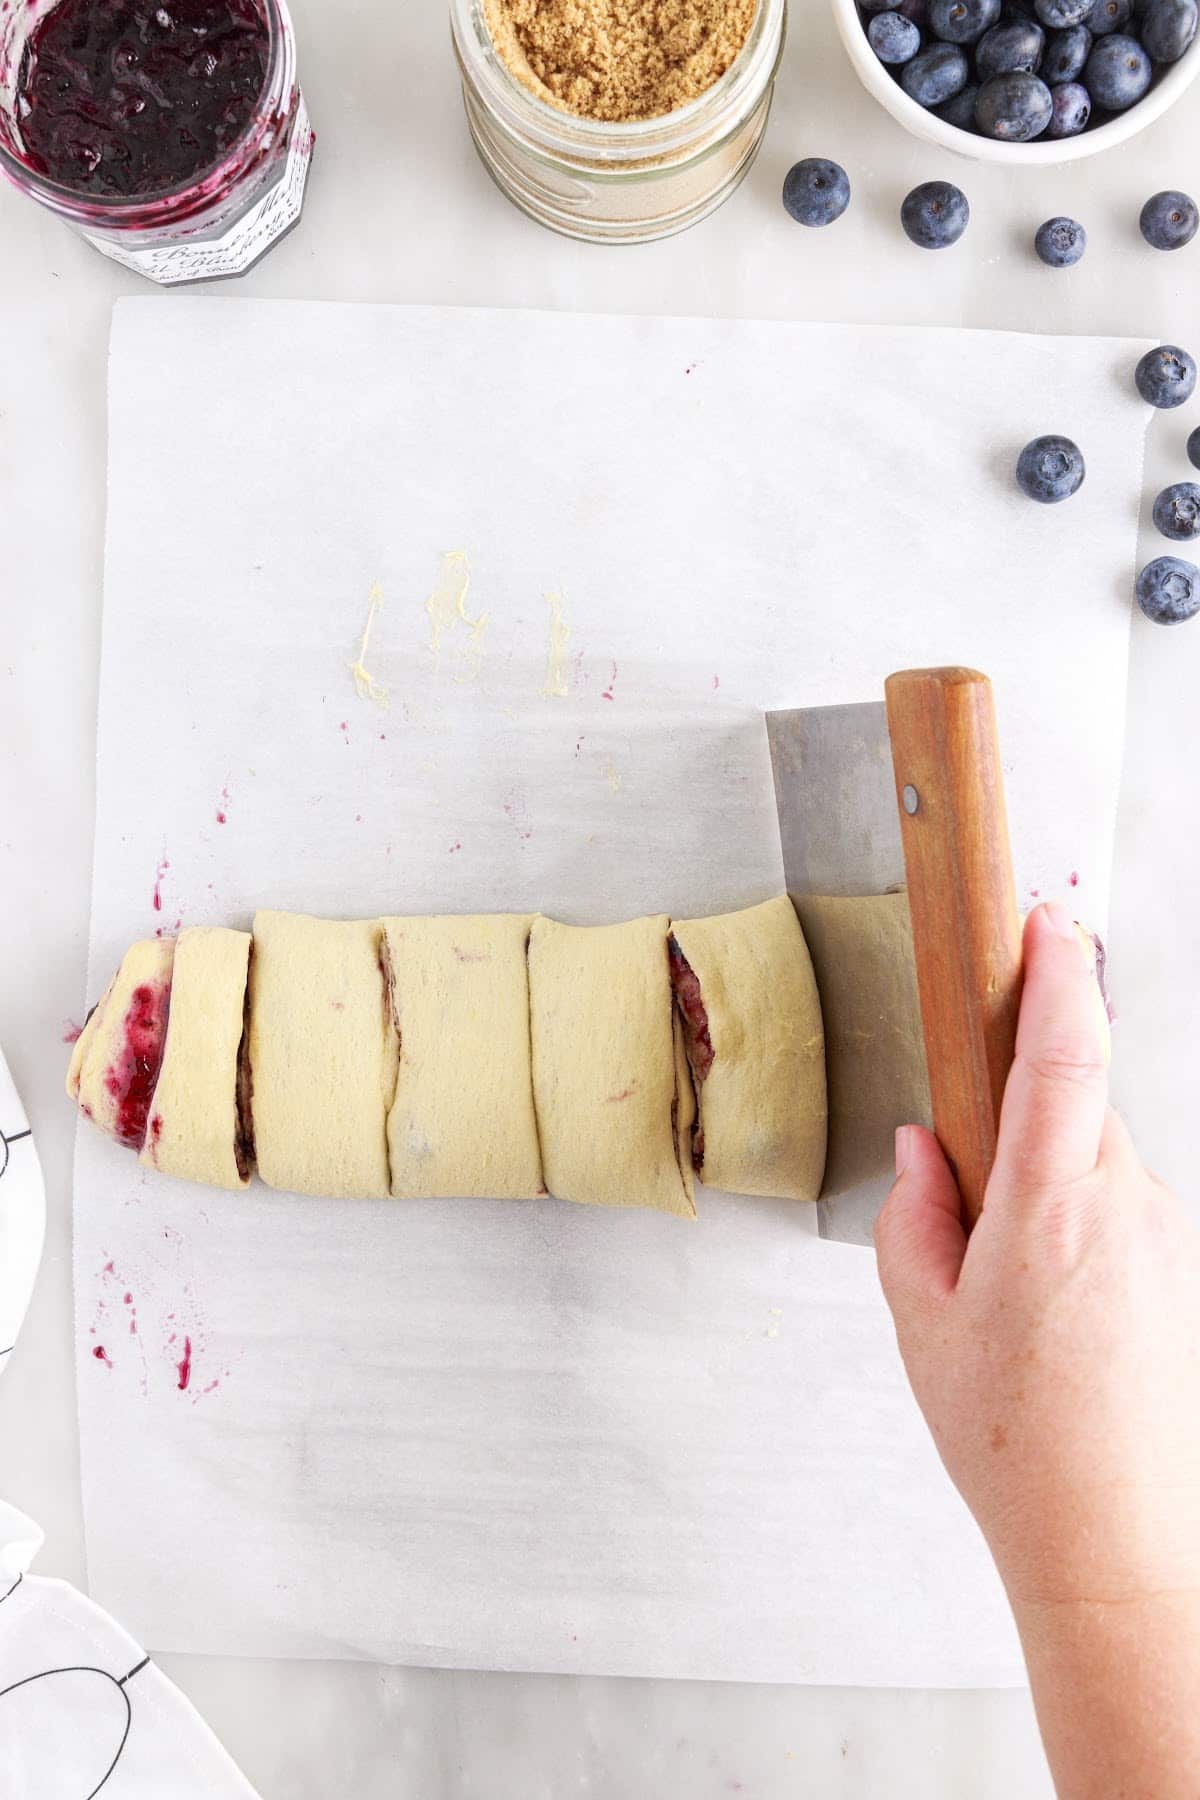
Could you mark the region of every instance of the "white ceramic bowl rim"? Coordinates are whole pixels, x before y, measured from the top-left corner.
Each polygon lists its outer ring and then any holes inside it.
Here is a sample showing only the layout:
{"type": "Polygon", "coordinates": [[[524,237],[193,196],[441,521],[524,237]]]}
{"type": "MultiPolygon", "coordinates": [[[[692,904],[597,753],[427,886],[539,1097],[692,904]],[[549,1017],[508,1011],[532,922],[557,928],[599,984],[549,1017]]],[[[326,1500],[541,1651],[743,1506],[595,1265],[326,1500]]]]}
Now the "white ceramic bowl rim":
{"type": "Polygon", "coordinates": [[[1180,60],[1158,75],[1145,97],[1126,112],[1074,137],[1021,144],[1002,142],[962,130],[942,120],[912,99],[874,55],[859,15],[856,0],[832,0],[834,17],[851,62],[864,86],[903,127],[915,136],[973,160],[1014,165],[1052,165],[1081,159],[1127,141],[1166,112],[1200,73],[1200,32],[1180,60]]]}

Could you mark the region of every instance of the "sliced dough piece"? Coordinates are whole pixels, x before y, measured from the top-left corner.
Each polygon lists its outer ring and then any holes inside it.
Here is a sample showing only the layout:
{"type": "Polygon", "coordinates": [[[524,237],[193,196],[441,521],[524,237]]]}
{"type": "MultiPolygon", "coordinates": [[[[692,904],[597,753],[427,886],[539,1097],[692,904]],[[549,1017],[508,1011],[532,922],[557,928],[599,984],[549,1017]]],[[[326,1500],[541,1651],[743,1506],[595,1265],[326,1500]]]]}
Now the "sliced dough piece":
{"type": "Polygon", "coordinates": [[[166,1043],[140,1160],[166,1174],[226,1189],[241,1189],[249,1184],[251,1156],[239,1110],[239,1054],[245,1025],[250,934],[212,926],[183,929],[176,942],[166,1043]]]}
{"type": "Polygon", "coordinates": [[[531,929],[529,960],[533,1086],[546,1187],[559,1198],[606,1206],[644,1206],[694,1218],[693,1182],[688,1145],[692,1103],[686,1067],[674,1021],[667,953],[668,920],[665,915],[607,927],[579,928],[537,917],[531,929]]]}
{"type": "Polygon", "coordinates": [[[826,1151],[826,1089],[821,1004],[804,936],[791,901],[785,895],[748,909],[712,918],[672,922],[672,971],[698,1096],[697,1166],[705,1184],[731,1192],[815,1201],[820,1191],[826,1151]]]}
{"type": "Polygon", "coordinates": [[[255,1149],[260,1178],[273,1188],[331,1198],[386,1197],[389,1193],[386,1123],[396,1084],[397,1046],[381,961],[382,927],[379,921],[335,922],[263,910],[255,915],[250,973],[250,1068],[255,1149]]]}
{"type": "Polygon", "coordinates": [[[907,896],[903,893],[872,897],[804,898],[797,903],[817,979],[825,1025],[829,1110],[829,1154],[823,1193],[831,1198],[873,1180],[891,1180],[895,1127],[909,1122],[931,1123],[931,1110],[907,896]]]}
{"type": "Polygon", "coordinates": [[[131,946],[75,1046],[67,1078],[67,1093],[78,1102],[81,1111],[102,1131],[124,1145],[140,1150],[146,1135],[150,1106],[161,1062],[168,1021],[175,942],[174,938],[143,940],[131,946]]]}
{"type": "Polygon", "coordinates": [[[387,1122],[392,1195],[402,1198],[474,1197],[525,1198],[544,1193],[531,1078],[527,951],[531,914],[383,919],[385,950],[400,1057],[395,1097],[387,1122]]]}

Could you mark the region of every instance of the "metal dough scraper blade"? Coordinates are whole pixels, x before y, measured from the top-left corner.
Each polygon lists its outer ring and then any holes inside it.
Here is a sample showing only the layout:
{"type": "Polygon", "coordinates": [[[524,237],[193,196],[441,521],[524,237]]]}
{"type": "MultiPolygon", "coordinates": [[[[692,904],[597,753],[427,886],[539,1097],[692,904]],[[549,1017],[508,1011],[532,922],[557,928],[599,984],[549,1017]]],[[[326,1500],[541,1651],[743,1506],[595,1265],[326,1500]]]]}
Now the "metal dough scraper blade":
{"type": "MultiPolygon", "coordinates": [[[[815,896],[857,897],[907,891],[934,1126],[955,1167],[969,1219],[977,1218],[994,1154],[1000,1101],[1012,1059],[1020,985],[1020,939],[991,686],[986,677],[965,668],[906,671],[889,677],[883,702],[768,713],[767,720],[787,889],[796,904],[815,896]]],[[[821,1235],[846,1242],[866,1242],[891,1182],[891,1121],[880,1134],[878,1173],[841,1192],[826,1191],[818,1204],[821,1235]]]]}

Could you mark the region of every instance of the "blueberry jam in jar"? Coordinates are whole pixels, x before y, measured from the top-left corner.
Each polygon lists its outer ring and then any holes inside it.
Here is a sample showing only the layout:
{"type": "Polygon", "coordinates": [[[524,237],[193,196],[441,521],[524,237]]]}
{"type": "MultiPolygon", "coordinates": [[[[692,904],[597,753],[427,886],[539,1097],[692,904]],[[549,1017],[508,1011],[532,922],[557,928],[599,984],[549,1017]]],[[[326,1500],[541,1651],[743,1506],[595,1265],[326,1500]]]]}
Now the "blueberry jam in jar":
{"type": "Polygon", "coordinates": [[[294,40],[282,0],[16,0],[0,0],[0,169],[22,189],[67,219],[98,249],[124,265],[165,284],[241,274],[295,223],[301,211],[313,140],[295,73],[294,40]]]}

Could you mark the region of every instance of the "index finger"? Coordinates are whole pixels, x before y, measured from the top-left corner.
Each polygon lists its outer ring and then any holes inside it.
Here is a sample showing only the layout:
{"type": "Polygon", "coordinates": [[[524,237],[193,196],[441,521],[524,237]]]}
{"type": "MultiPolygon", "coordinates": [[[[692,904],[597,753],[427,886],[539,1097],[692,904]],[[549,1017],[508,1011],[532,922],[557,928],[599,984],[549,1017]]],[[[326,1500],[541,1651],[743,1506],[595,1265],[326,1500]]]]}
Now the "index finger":
{"type": "Polygon", "coordinates": [[[1007,1191],[1027,1195],[1067,1184],[1093,1171],[1099,1156],[1108,1095],[1108,1029],[1095,971],[1095,955],[1065,906],[1051,902],[1036,909],[1027,920],[1024,937],[1024,979],[1014,1063],[1005,1089],[993,1177],[1007,1191]]]}

